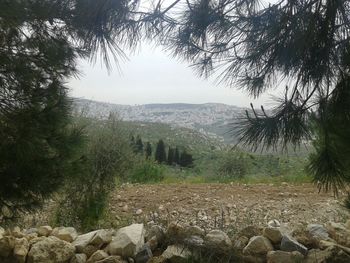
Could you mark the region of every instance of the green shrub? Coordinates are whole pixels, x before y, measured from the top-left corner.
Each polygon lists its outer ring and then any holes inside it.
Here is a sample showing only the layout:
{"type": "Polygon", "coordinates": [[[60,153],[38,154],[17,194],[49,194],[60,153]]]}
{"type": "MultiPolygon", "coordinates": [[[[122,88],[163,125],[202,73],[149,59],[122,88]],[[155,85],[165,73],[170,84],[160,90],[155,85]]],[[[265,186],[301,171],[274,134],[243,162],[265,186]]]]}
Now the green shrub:
{"type": "Polygon", "coordinates": [[[131,170],[128,177],[127,181],[134,183],[153,183],[162,181],[164,178],[164,167],[153,162],[148,160],[144,160],[146,161],[142,161],[131,170]]]}
{"type": "Polygon", "coordinates": [[[80,162],[76,169],[77,176],[66,181],[63,191],[63,198],[61,198],[56,217],[56,222],[59,224],[72,225],[87,230],[95,227],[99,220],[103,215],[104,209],[108,202],[109,193],[115,189],[115,185],[116,177],[123,178],[130,167],[134,154],[131,148],[125,131],[120,128],[119,122],[115,115],[111,115],[109,119],[105,121],[88,121],[84,118],[84,122],[88,122],[87,128],[85,129],[87,138],[85,147],[81,154],[80,162]]]}
{"type": "Polygon", "coordinates": [[[248,170],[248,166],[247,155],[242,152],[238,151],[227,151],[222,157],[219,161],[219,166],[218,171],[221,176],[228,178],[242,178],[247,174],[248,170]]]}

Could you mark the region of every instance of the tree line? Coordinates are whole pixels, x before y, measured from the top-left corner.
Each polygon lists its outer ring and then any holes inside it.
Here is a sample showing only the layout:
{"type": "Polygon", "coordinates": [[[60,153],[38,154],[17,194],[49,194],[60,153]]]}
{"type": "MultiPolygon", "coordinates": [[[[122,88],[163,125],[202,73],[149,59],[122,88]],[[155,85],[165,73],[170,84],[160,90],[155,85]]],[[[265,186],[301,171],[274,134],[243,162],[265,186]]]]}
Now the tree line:
{"type": "MultiPolygon", "coordinates": [[[[193,156],[184,149],[181,151],[178,146],[174,147],[168,146],[168,148],[166,151],[166,146],[163,140],[159,139],[155,146],[154,157],[153,155],[155,161],[160,164],[174,165],[178,165],[182,167],[193,167],[193,156]]],[[[138,134],[137,136],[131,135],[130,140],[130,144],[134,152],[138,154],[144,154],[146,159],[148,160],[152,158],[153,148],[152,150],[152,145],[149,141],[144,144],[141,137],[138,134]]]]}

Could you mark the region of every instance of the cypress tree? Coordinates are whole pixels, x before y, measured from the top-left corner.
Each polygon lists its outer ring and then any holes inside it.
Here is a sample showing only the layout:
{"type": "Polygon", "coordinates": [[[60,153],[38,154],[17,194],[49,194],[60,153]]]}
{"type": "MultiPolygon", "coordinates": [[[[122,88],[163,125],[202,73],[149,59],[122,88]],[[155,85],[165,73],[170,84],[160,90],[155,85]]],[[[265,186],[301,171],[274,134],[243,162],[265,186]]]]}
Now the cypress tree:
{"type": "Polygon", "coordinates": [[[186,150],[185,150],[181,153],[180,158],[180,166],[185,167],[192,167],[193,165],[193,159],[192,155],[186,152],[186,150]]]}
{"type": "Polygon", "coordinates": [[[174,159],[174,163],[178,165],[180,164],[180,154],[178,148],[178,147],[175,148],[174,159]]]}
{"type": "Polygon", "coordinates": [[[151,142],[147,142],[145,152],[146,158],[147,160],[151,158],[152,154],[152,147],[150,143],[151,142]]]}
{"type": "Polygon", "coordinates": [[[167,164],[169,165],[173,165],[174,163],[174,149],[170,147],[168,149],[168,153],[167,164]]]}
{"type": "Polygon", "coordinates": [[[142,154],[143,152],[144,147],[141,137],[138,135],[136,139],[135,148],[136,148],[136,152],[142,154]]]}
{"type": "Polygon", "coordinates": [[[161,139],[160,139],[157,144],[156,149],[155,155],[155,159],[158,163],[162,163],[166,162],[167,158],[166,157],[165,145],[163,140],[161,139]]]}

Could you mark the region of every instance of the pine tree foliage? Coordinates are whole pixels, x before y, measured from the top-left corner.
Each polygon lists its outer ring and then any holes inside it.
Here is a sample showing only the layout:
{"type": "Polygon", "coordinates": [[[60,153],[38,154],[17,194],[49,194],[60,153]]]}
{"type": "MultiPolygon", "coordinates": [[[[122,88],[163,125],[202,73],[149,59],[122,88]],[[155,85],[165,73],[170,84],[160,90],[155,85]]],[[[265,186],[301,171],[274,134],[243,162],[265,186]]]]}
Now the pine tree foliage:
{"type": "Polygon", "coordinates": [[[170,5],[156,8],[168,11],[159,18],[157,26],[160,32],[160,43],[165,45],[174,56],[191,61],[200,75],[208,76],[215,73],[221,81],[233,87],[238,86],[252,96],[257,97],[283,82],[288,84],[283,97],[276,99],[276,106],[270,111],[253,109],[243,116],[233,133],[241,138],[241,143],[256,148],[285,148],[291,144],[297,147],[306,140],[312,140],[315,145],[315,151],[310,157],[309,170],[322,189],[335,191],[349,182],[349,116],[350,101],[348,96],[350,72],[350,0],[307,0],[303,1],[281,0],[274,4],[267,4],[259,0],[179,0],[170,5]],[[181,12],[175,6],[181,7],[181,12]]]}
{"type": "Polygon", "coordinates": [[[45,197],[61,186],[65,176],[75,174],[69,172],[74,168],[78,155],[76,146],[82,143],[81,129],[74,126],[70,119],[70,102],[67,97],[67,90],[64,84],[67,79],[78,75],[77,60],[81,58],[93,60],[100,54],[110,69],[110,57],[123,58],[124,54],[122,48],[132,47],[139,38],[138,24],[132,12],[138,4],[127,0],[110,1],[70,0],[2,0],[0,4],[0,133],[1,137],[0,148],[0,207],[7,206],[14,210],[18,208],[29,208],[38,203],[45,197]]]}
{"type": "Polygon", "coordinates": [[[157,144],[155,154],[155,160],[159,163],[165,163],[167,161],[167,157],[166,154],[164,141],[161,139],[160,139],[157,144]]]}

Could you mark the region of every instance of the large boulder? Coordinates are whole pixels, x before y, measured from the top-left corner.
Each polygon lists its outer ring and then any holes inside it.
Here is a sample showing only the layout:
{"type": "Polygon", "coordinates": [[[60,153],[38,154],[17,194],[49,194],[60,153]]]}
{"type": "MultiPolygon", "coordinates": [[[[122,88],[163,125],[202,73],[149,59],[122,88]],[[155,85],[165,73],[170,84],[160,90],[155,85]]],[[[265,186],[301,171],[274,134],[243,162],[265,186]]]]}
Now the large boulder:
{"type": "Polygon", "coordinates": [[[0,239],[0,257],[7,257],[12,254],[15,244],[15,238],[11,236],[5,236],[0,239]]]}
{"type": "Polygon", "coordinates": [[[111,255],[120,255],[124,257],[134,257],[140,250],[144,244],[144,240],[145,230],[143,224],[132,224],[132,225],[119,229],[116,234],[113,238],[111,243],[108,245],[107,250],[111,255]]]}
{"type": "Polygon", "coordinates": [[[304,257],[300,252],[296,251],[292,252],[287,252],[278,250],[276,251],[269,251],[267,254],[267,263],[299,263],[303,261],[304,257]]]}
{"type": "Polygon", "coordinates": [[[27,239],[25,238],[16,238],[14,247],[13,252],[13,256],[17,263],[25,263],[29,248],[29,243],[27,239]]]}
{"type": "Polygon", "coordinates": [[[109,256],[105,251],[101,250],[98,250],[92,254],[86,263],[94,263],[94,262],[102,260],[108,257],[109,256]]]}
{"type": "Polygon", "coordinates": [[[13,237],[18,238],[22,238],[26,235],[21,231],[20,227],[17,226],[13,228],[10,232],[13,237]]]}
{"type": "Polygon", "coordinates": [[[222,250],[226,250],[231,248],[232,247],[232,243],[230,239],[226,233],[220,230],[211,230],[205,237],[205,246],[222,250]]]}
{"type": "Polygon", "coordinates": [[[306,229],[309,233],[312,238],[319,240],[327,240],[329,239],[329,235],[327,230],[323,225],[317,224],[309,224],[306,229]]]}
{"type": "Polygon", "coordinates": [[[65,241],[70,242],[74,241],[76,239],[78,235],[76,229],[72,227],[57,227],[56,229],[55,227],[51,233],[51,235],[56,237],[60,239],[65,241]]]}
{"type": "Polygon", "coordinates": [[[90,241],[89,244],[99,247],[103,246],[102,245],[110,243],[112,239],[112,232],[108,230],[102,229],[97,231],[90,241]]]}
{"type": "Polygon", "coordinates": [[[274,249],[272,244],[271,244],[270,240],[263,236],[255,236],[251,238],[246,246],[243,250],[243,254],[247,255],[260,256],[265,256],[268,252],[273,250],[274,249]]]}
{"type": "Polygon", "coordinates": [[[136,255],[135,258],[135,262],[138,263],[147,263],[149,259],[153,256],[150,246],[146,243],[140,250],[136,255]]]}
{"type": "Polygon", "coordinates": [[[71,259],[69,263],[86,263],[87,259],[87,256],[86,255],[82,253],[77,253],[79,254],[75,254],[71,259]]]}
{"type": "Polygon", "coordinates": [[[267,237],[273,244],[279,244],[281,242],[282,238],[282,234],[279,228],[275,227],[265,227],[263,231],[263,236],[267,237]]]}
{"type": "Polygon", "coordinates": [[[303,245],[296,240],[291,237],[287,235],[284,235],[282,238],[280,248],[283,251],[291,252],[295,251],[299,251],[301,254],[305,255],[308,253],[308,249],[303,245]]]}
{"type": "Polygon", "coordinates": [[[348,263],[350,262],[350,258],[349,254],[345,252],[341,249],[335,246],[331,246],[324,250],[316,249],[311,249],[308,254],[304,262],[307,263],[326,263],[330,262],[339,263],[348,263]]]}
{"type": "Polygon", "coordinates": [[[90,242],[97,232],[97,231],[98,230],[94,231],[77,236],[77,238],[71,243],[75,246],[77,254],[78,253],[84,253],[84,248],[89,245],[90,242]]]}
{"type": "Polygon", "coordinates": [[[84,253],[90,256],[93,253],[99,249],[104,245],[110,243],[112,239],[112,232],[108,230],[102,229],[100,230],[93,231],[82,235],[79,235],[72,243],[75,247],[77,252],[80,253],[84,253]]]}
{"type": "Polygon", "coordinates": [[[39,240],[32,245],[29,251],[27,261],[29,263],[65,263],[69,261],[74,255],[75,250],[74,246],[70,243],[53,236],[49,236],[51,237],[46,237],[39,240]]]}
{"type": "Polygon", "coordinates": [[[186,248],[180,245],[170,245],[172,246],[168,246],[166,250],[163,252],[162,257],[163,258],[167,260],[166,262],[173,263],[184,263],[188,262],[190,255],[191,257],[191,252],[186,248]]]}
{"type": "Polygon", "coordinates": [[[338,243],[347,247],[350,247],[350,230],[349,230],[342,224],[341,223],[329,222],[326,226],[326,227],[331,238],[335,240],[338,243]]]}

